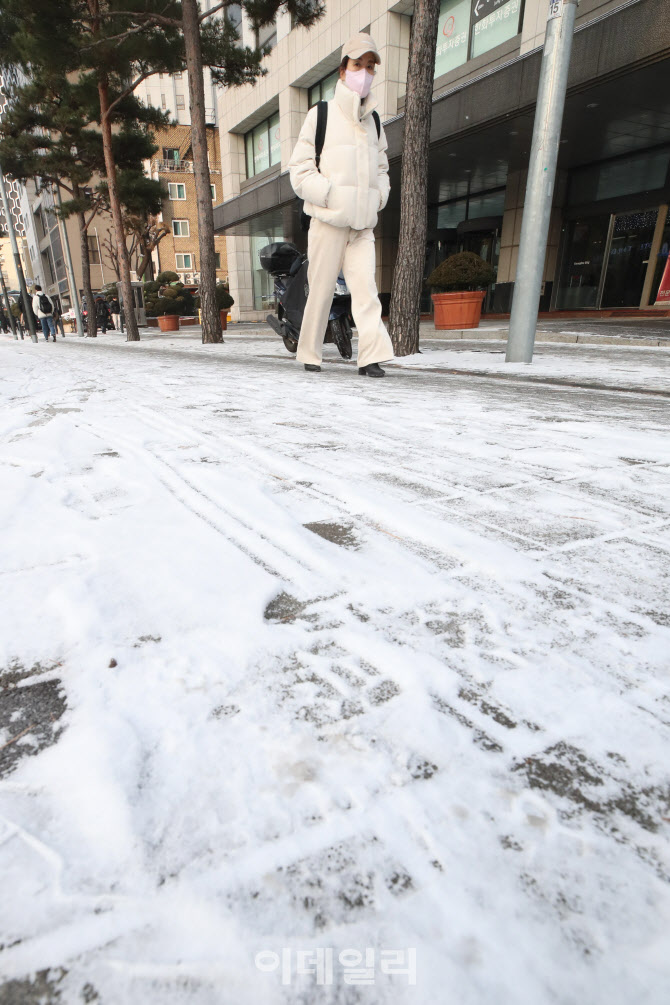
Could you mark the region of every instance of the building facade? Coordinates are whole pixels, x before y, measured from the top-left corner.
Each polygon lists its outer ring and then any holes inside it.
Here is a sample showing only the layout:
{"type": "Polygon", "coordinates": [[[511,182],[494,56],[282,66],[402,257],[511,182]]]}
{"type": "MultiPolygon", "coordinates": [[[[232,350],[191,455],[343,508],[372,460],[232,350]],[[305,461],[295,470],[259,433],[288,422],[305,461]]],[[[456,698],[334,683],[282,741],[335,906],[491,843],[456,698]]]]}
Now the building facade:
{"type": "MultiPolygon", "coordinates": [[[[191,124],[188,74],[184,71],[172,74],[164,73],[153,74],[140,83],[136,91],[137,97],[147,105],[160,109],[170,114],[172,120],[177,124],[182,126],[191,124]]],[[[217,91],[212,82],[210,69],[204,68],[205,114],[207,125],[217,126],[217,91]]],[[[241,17],[239,5],[232,4],[227,9],[228,18],[234,24],[239,24],[241,17]]],[[[200,8],[202,13],[218,6],[216,0],[200,0],[200,8]]]]}
{"type": "MultiPolygon", "coordinates": [[[[541,310],[638,308],[653,305],[670,244],[670,87],[670,27],[665,0],[582,0],[578,9],[541,302],[541,310]]],[[[289,15],[278,15],[275,46],[266,61],[268,73],[256,85],[218,93],[223,202],[214,209],[216,230],[227,237],[229,274],[235,317],[261,320],[272,301],[270,283],[260,266],[258,251],[271,240],[288,239],[304,249],[297,202],[289,184],[287,164],[309,105],[332,93],[342,45],[356,31],[370,31],[383,57],[373,87],[388,140],[392,195],[377,227],[378,286],[383,304],[389,300],[397,246],[404,106],[412,11],[412,0],[332,0],[323,19],[309,31],[292,27],[289,15]]],[[[513,292],[548,0],[442,0],[436,52],[428,186],[426,274],[447,255],[458,250],[474,250],[496,267],[498,280],[487,295],[485,311],[509,312],[513,292]]],[[[251,28],[242,20],[242,40],[251,44],[251,28]]],[[[431,310],[427,292],[422,307],[431,310]]]]}
{"type": "MultiPolygon", "coordinates": [[[[158,149],[150,166],[151,177],[162,181],[167,192],[160,220],[169,231],[161,240],[154,253],[154,272],[176,271],[184,283],[190,284],[199,282],[199,258],[197,205],[193,167],[190,125],[177,125],[155,133],[155,139],[158,149]]],[[[211,190],[213,204],[221,200],[221,188],[220,149],[218,132],[214,126],[207,129],[211,190]]],[[[225,236],[215,236],[216,280],[224,282],[228,279],[225,236]]]]}

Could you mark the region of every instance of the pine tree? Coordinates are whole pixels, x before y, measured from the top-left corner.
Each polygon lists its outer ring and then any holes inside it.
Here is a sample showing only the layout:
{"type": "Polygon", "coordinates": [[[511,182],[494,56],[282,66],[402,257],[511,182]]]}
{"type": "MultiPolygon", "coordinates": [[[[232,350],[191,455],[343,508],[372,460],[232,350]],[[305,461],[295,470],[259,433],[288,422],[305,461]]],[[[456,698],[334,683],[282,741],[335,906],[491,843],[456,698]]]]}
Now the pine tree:
{"type": "MultiPolygon", "coordinates": [[[[19,65],[29,77],[48,72],[72,78],[93,97],[97,96],[98,107],[97,120],[101,132],[109,206],[114,225],[129,340],[139,340],[139,334],[134,313],[129,260],[114,149],[114,132],[116,124],[123,119],[127,105],[139,83],[157,71],[171,72],[183,68],[182,41],[177,30],[164,23],[160,28],[147,24],[140,30],[118,32],[118,23],[113,15],[126,7],[142,7],[140,0],[60,0],[56,5],[50,0],[34,0],[28,5],[22,0],[4,0],[0,9],[0,60],[3,65],[19,65]]],[[[154,7],[171,7],[170,2],[155,0],[154,7]]]]}
{"type": "MultiPolygon", "coordinates": [[[[217,4],[209,10],[202,11],[198,0],[184,0],[180,3],[172,0],[120,0],[123,12],[110,10],[111,19],[125,24],[125,32],[120,31],[118,37],[124,39],[139,28],[183,32],[183,59],[188,72],[194,173],[198,213],[201,305],[204,343],[223,342],[219,310],[216,299],[216,278],[213,212],[207,146],[203,75],[204,66],[211,68],[213,83],[229,87],[255,82],[264,72],[261,59],[271,51],[269,47],[244,47],[240,45],[238,33],[226,14],[233,0],[217,4]]],[[[325,6],[318,0],[242,0],[241,5],[256,32],[274,21],[280,9],[288,11],[295,25],[310,27],[324,14],[325,6]]]]}
{"type": "MultiPolygon", "coordinates": [[[[90,337],[96,334],[95,312],[89,307],[93,304],[88,237],[90,225],[98,214],[109,209],[109,190],[104,176],[105,164],[101,134],[98,126],[99,110],[96,96],[86,80],[73,80],[45,64],[34,69],[33,79],[15,91],[0,125],[0,158],[10,176],[24,181],[32,177],[59,187],[67,194],[58,215],[65,219],[76,215],[79,227],[84,292],[88,306],[88,330],[90,337]]],[[[122,126],[113,134],[113,153],[120,177],[120,196],[127,213],[139,214],[142,201],[147,212],[156,213],[160,208],[163,193],[160,183],[144,177],[142,161],[151,156],[156,148],[146,128],[149,124],[164,125],[166,116],[154,109],[149,109],[130,95],[116,106],[122,126]]]]}

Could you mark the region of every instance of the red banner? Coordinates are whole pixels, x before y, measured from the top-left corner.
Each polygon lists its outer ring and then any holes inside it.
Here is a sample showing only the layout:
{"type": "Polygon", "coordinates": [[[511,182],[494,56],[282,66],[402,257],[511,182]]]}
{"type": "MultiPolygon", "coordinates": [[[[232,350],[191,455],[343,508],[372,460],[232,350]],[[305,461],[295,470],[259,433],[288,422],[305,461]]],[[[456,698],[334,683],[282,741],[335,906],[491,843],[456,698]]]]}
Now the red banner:
{"type": "Polygon", "coordinates": [[[670,254],[668,254],[664,271],[659,287],[655,303],[656,306],[670,306],[670,254]]]}

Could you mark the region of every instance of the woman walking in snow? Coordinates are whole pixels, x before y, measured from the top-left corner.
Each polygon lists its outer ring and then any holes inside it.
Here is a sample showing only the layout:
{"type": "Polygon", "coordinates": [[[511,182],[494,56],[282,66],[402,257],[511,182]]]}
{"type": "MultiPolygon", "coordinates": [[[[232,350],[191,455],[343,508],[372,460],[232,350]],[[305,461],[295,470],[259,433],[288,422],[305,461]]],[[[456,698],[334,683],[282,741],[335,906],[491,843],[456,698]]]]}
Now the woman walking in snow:
{"type": "Polygon", "coordinates": [[[342,270],[352,298],[352,313],[358,333],[358,374],[382,378],[385,374],[379,363],[393,358],[392,344],[381,318],[381,307],[375,281],[375,248],[373,231],[379,214],[388,201],[390,186],[388,175],[387,144],[378,116],[372,114],[377,104],[370,92],[377,66],[381,61],[376,45],[370,35],[358,32],[343,46],[340,74],[333,99],[328,102],[327,122],[320,163],[316,162],[317,105],[308,112],[289,164],[290,178],[294,190],[304,201],[304,212],[311,217],[308,240],[308,273],[309,293],[299,337],[297,358],[308,371],[319,372],[321,368],[322,347],[337,277],[342,270]]]}

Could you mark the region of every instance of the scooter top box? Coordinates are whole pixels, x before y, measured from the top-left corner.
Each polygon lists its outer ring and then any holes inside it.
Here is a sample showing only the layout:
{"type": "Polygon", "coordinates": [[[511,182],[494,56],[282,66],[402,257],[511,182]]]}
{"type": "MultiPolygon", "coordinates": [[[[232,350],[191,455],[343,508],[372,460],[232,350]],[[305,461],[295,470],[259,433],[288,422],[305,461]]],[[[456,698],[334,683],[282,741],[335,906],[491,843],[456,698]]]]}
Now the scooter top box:
{"type": "Polygon", "coordinates": [[[292,244],[287,242],[275,242],[264,247],[259,254],[262,268],[270,274],[274,276],[288,275],[292,264],[296,259],[300,257],[300,253],[296,247],[292,244]]]}

